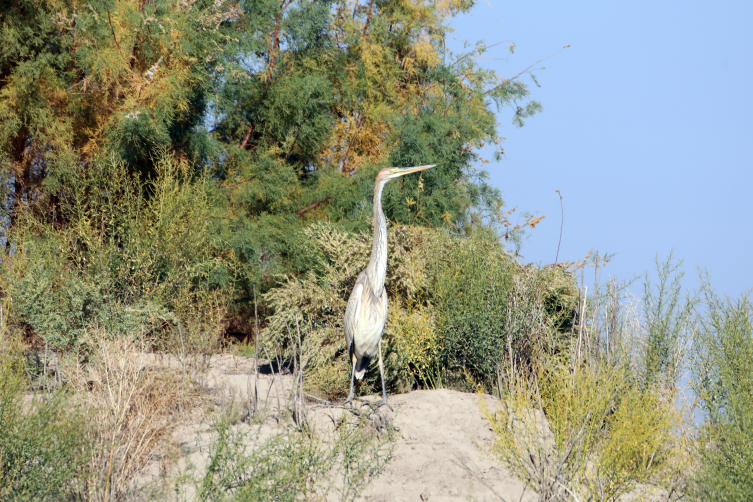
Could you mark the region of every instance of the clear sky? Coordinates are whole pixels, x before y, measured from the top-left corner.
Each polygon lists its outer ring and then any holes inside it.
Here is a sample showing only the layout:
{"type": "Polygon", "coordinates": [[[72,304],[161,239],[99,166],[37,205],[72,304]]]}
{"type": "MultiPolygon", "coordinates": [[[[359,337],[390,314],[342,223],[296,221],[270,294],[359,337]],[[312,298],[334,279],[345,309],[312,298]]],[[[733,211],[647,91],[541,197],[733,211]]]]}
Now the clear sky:
{"type": "MultiPolygon", "coordinates": [[[[484,64],[501,74],[515,74],[567,45],[572,46],[537,66],[546,68],[535,73],[541,87],[522,77],[545,110],[518,129],[511,125],[512,110],[504,110],[498,114],[507,159],[488,165],[492,184],[502,190],[508,206],[546,215],[545,220],[533,230],[521,250],[525,262],[553,263],[560,234],[560,204],[556,189],[563,193],[564,225],[559,260],[576,261],[592,249],[617,254],[602,275],[628,279],[653,267],[654,256],[666,257],[672,249],[684,262],[688,288],[695,288],[696,267],[708,269],[716,292],[736,297],[753,286],[753,1],[698,2],[638,1],[479,1],[472,13],[453,20],[454,37],[474,42],[485,38],[488,44],[511,39],[517,48],[507,61],[487,60],[484,64]]],[[[486,52],[487,57],[507,57],[505,48],[486,52]]]]}

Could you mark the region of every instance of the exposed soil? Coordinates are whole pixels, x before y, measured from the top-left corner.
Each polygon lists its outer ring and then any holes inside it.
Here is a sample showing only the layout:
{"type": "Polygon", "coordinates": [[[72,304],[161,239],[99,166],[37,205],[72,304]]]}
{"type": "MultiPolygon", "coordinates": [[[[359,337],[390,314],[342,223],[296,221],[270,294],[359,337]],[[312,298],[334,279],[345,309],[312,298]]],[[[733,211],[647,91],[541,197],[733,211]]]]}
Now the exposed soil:
{"type": "MultiPolygon", "coordinates": [[[[381,406],[378,413],[394,427],[394,451],[383,473],[369,485],[357,500],[366,502],[475,501],[536,501],[537,497],[506,470],[491,452],[494,439],[493,432],[480,410],[479,396],[441,389],[416,391],[389,397],[393,410],[381,406]]],[[[218,405],[232,400],[236,403],[248,403],[255,387],[258,398],[256,417],[263,417],[261,438],[278,433],[284,425],[277,419],[280,407],[288,407],[292,377],[269,372],[256,376],[252,359],[228,355],[220,355],[211,357],[206,385],[216,397],[218,405]]],[[[211,436],[211,428],[205,418],[180,427],[174,436],[183,451],[178,463],[181,469],[190,464],[200,468],[204,465],[207,446],[211,436]]],[[[314,402],[308,402],[306,412],[307,419],[321,430],[332,424],[345,412],[342,408],[319,406],[314,402]]],[[[166,459],[156,461],[139,483],[145,483],[158,476],[166,459]]],[[[239,413],[241,419],[248,419],[253,410],[241,405],[239,413]]],[[[493,409],[497,404],[497,399],[485,395],[488,408],[493,409]]],[[[183,494],[187,500],[192,500],[192,492],[183,494]]],[[[655,496],[636,500],[659,500],[655,496]]],[[[340,500],[334,495],[330,495],[327,500],[340,500]]],[[[376,397],[366,400],[376,402],[376,397]]],[[[368,406],[364,401],[359,406],[368,406]]]]}

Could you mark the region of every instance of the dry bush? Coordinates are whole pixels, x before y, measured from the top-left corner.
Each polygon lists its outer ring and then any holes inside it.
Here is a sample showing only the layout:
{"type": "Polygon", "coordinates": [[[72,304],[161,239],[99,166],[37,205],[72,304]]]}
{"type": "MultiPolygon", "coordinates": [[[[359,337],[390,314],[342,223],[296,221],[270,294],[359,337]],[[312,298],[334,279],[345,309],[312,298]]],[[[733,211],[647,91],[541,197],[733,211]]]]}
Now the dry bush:
{"type": "Polygon", "coordinates": [[[201,408],[201,397],[193,381],[194,370],[191,366],[170,357],[161,358],[145,352],[145,345],[122,339],[111,341],[100,333],[95,333],[94,349],[86,365],[72,364],[64,370],[70,381],[78,390],[80,406],[87,411],[95,448],[89,467],[91,474],[88,486],[88,498],[95,500],[124,500],[134,488],[134,479],[140,474],[152,455],[164,453],[171,432],[186,419],[192,416],[189,411],[201,408]]]}

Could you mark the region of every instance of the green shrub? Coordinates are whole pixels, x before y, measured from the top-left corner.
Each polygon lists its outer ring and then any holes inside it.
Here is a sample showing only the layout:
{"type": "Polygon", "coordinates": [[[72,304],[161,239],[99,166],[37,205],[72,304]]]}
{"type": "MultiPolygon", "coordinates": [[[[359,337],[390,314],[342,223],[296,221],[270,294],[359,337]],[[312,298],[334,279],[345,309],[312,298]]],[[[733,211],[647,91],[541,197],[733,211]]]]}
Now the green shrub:
{"type": "Polygon", "coordinates": [[[683,260],[674,261],[671,253],[665,262],[655,261],[658,281],[655,285],[647,278],[644,284],[644,292],[642,300],[647,335],[644,355],[642,359],[643,372],[641,379],[644,386],[660,384],[673,388],[680,376],[685,356],[685,347],[689,338],[688,334],[692,327],[697,298],[689,295],[683,299],[681,292],[681,281],[684,275],[680,268],[683,260]]]}
{"type": "Polygon", "coordinates": [[[16,501],[61,500],[80,497],[86,477],[86,466],[92,451],[83,417],[70,410],[71,402],[63,392],[50,395],[35,395],[31,402],[25,399],[24,392],[28,383],[24,377],[21,354],[16,351],[3,351],[0,355],[0,443],[0,500],[16,501]]]}
{"type": "Polygon", "coordinates": [[[513,289],[513,275],[520,270],[517,262],[505,254],[491,241],[470,238],[456,241],[454,246],[447,246],[434,251],[431,262],[432,296],[438,312],[438,327],[441,333],[442,346],[441,361],[449,373],[462,374],[467,369],[478,381],[493,382],[496,374],[499,356],[506,353],[507,315],[508,298],[513,289]]]}
{"type": "Polygon", "coordinates": [[[137,180],[122,163],[104,160],[77,173],[81,177],[65,182],[70,191],[60,205],[60,218],[66,223],[63,229],[29,211],[11,230],[9,240],[13,250],[2,268],[4,288],[13,298],[11,321],[41,335],[53,347],[77,346],[90,328],[97,327],[115,337],[159,331],[169,335],[173,330],[164,331],[165,325],[202,323],[206,312],[213,312],[218,304],[226,303],[232,289],[230,267],[215,248],[215,208],[211,201],[213,194],[205,179],[188,179],[174,160],[165,154],[152,180],[137,180]]]}
{"type": "Polygon", "coordinates": [[[327,444],[314,431],[289,429],[264,440],[260,438],[259,431],[242,426],[232,426],[225,416],[215,424],[215,435],[209,448],[209,462],[200,482],[197,498],[202,501],[267,501],[292,502],[311,499],[326,499],[329,491],[338,490],[340,500],[354,500],[385,467],[391,453],[387,435],[379,437],[366,417],[349,422],[346,414],[340,421],[327,444]]]}
{"type": "Polygon", "coordinates": [[[702,319],[701,329],[694,345],[694,385],[707,419],[702,426],[698,452],[701,467],[692,482],[692,494],[697,501],[719,501],[740,502],[753,499],[753,304],[746,293],[738,299],[720,298],[711,289],[705,280],[704,289],[708,314],[702,319]]]}
{"type": "Polygon", "coordinates": [[[463,239],[453,239],[451,245],[433,250],[430,268],[432,302],[436,307],[442,347],[441,362],[449,372],[458,375],[468,373],[491,392],[497,388],[502,359],[512,354],[518,363],[530,364],[541,354],[554,350],[556,339],[566,323],[573,319],[577,297],[577,291],[574,278],[564,266],[541,269],[534,266],[522,266],[502,249],[499,244],[481,237],[471,237],[463,239]]]}

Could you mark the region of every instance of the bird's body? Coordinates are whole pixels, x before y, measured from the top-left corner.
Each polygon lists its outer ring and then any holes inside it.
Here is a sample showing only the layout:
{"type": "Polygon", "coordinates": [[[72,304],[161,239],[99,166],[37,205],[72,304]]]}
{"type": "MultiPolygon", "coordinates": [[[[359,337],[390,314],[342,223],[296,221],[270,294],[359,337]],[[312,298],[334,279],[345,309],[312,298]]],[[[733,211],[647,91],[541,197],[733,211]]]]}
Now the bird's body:
{"type": "Polygon", "coordinates": [[[387,404],[383,362],[381,352],[381,340],[387,317],[388,309],[387,293],[384,286],[387,267],[387,222],[381,206],[381,197],[384,186],[389,180],[411,173],[434,167],[430,165],[403,169],[395,168],[385,168],[380,171],[376,178],[374,197],[374,236],[371,256],[366,269],[359,274],[347,305],[344,324],[346,344],[352,365],[351,386],[347,402],[352,402],[353,396],[354,379],[362,379],[371,360],[378,355],[383,395],[383,404],[387,404]]]}
{"type": "Polygon", "coordinates": [[[346,346],[348,347],[351,360],[354,365],[354,374],[356,379],[362,379],[367,368],[372,358],[377,355],[388,312],[387,292],[383,289],[379,298],[375,295],[369,284],[367,273],[363,271],[359,275],[348,303],[345,320],[346,346]]]}

